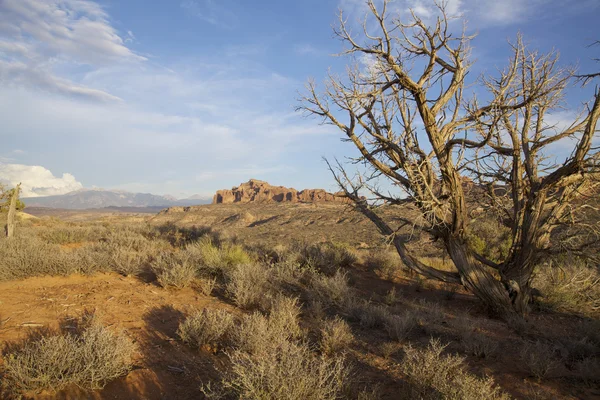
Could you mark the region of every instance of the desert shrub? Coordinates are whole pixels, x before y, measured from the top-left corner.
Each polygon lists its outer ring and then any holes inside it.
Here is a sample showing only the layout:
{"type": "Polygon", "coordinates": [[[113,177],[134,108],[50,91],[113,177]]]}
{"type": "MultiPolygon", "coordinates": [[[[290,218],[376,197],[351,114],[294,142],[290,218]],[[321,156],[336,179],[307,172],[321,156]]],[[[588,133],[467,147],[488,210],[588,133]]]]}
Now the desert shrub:
{"type": "Polygon", "coordinates": [[[226,286],[226,292],[230,297],[239,307],[248,308],[259,305],[264,298],[268,286],[268,272],[267,268],[260,264],[256,263],[240,264],[235,266],[229,274],[226,286]]]}
{"type": "Polygon", "coordinates": [[[153,229],[150,233],[154,236],[155,235],[169,242],[171,245],[179,247],[187,245],[196,241],[204,237],[211,237],[215,242],[219,235],[212,231],[211,227],[198,227],[194,226],[190,227],[181,227],[171,222],[167,222],[167,223],[153,227],[153,229]]]}
{"type": "Polygon", "coordinates": [[[600,347],[600,320],[592,319],[587,318],[583,320],[578,324],[576,328],[578,337],[585,339],[599,347],[600,347]]]}
{"type": "Polygon", "coordinates": [[[487,336],[486,335],[474,332],[468,332],[462,336],[461,340],[461,344],[463,348],[467,353],[480,358],[488,358],[492,357],[495,353],[498,347],[498,342],[487,336]]]}
{"type": "Polygon", "coordinates": [[[339,318],[336,318],[332,320],[325,321],[320,331],[320,349],[324,354],[331,355],[339,353],[345,350],[354,340],[354,336],[350,327],[345,321],[339,318]]]}
{"type": "Polygon", "coordinates": [[[169,287],[183,288],[188,286],[195,280],[196,274],[196,270],[187,258],[168,253],[166,253],[158,257],[151,265],[152,270],[156,274],[158,282],[161,286],[166,288],[169,287]]]}
{"type": "Polygon", "coordinates": [[[177,333],[183,342],[198,349],[204,345],[219,345],[221,341],[226,341],[234,324],[234,316],[228,312],[223,310],[202,309],[204,310],[196,312],[184,320],[179,326],[177,333]]]}
{"type": "Polygon", "coordinates": [[[210,278],[202,278],[197,281],[198,284],[198,288],[202,294],[206,296],[210,296],[212,293],[216,285],[216,278],[212,278],[208,277],[210,278]]]}
{"type": "Polygon", "coordinates": [[[561,354],[569,366],[588,357],[600,355],[600,347],[591,341],[587,337],[579,338],[575,338],[568,336],[570,337],[565,337],[560,340],[561,346],[561,354]]]}
{"type": "Polygon", "coordinates": [[[277,347],[277,351],[270,351],[262,354],[258,357],[240,350],[233,351],[229,356],[232,365],[231,373],[226,376],[221,383],[223,388],[232,392],[236,398],[245,399],[268,400],[332,400],[340,398],[348,376],[348,370],[342,358],[320,358],[314,355],[306,344],[284,341],[277,347]]]}
{"type": "Polygon", "coordinates": [[[344,304],[344,313],[351,319],[360,323],[360,325],[366,328],[384,328],[386,322],[390,317],[390,313],[387,307],[383,305],[376,305],[362,300],[358,300],[354,298],[349,298],[344,304]]]}
{"type": "Polygon", "coordinates": [[[281,346],[283,342],[299,340],[304,334],[299,324],[298,318],[300,311],[296,299],[285,298],[281,297],[273,306],[268,316],[256,312],[245,317],[234,332],[234,341],[238,349],[250,354],[257,355],[269,352],[281,346]]]}
{"type": "Polygon", "coordinates": [[[401,346],[399,343],[394,341],[395,342],[385,342],[380,345],[380,350],[381,354],[385,359],[389,359],[391,356],[395,354],[400,350],[401,346]]]}
{"type": "Polygon", "coordinates": [[[533,284],[543,294],[539,301],[541,306],[552,310],[572,312],[597,317],[600,306],[600,272],[597,267],[588,265],[575,259],[570,259],[566,261],[551,261],[546,265],[539,266],[534,277],[533,284]]]}
{"type": "Polygon", "coordinates": [[[558,366],[558,358],[556,355],[554,346],[545,343],[540,341],[526,344],[521,352],[521,358],[523,363],[527,369],[528,372],[541,381],[558,366]]]}
{"type": "Polygon", "coordinates": [[[245,251],[243,247],[239,245],[223,243],[219,247],[210,236],[203,236],[200,240],[188,244],[185,248],[186,254],[190,257],[190,261],[197,265],[200,272],[204,271],[208,274],[222,276],[227,275],[235,266],[250,264],[254,261],[250,254],[245,251]]]}
{"type": "Polygon", "coordinates": [[[284,289],[288,288],[292,289],[299,288],[303,279],[309,270],[299,262],[289,259],[285,259],[270,265],[270,269],[273,280],[279,287],[284,289]]]}
{"type": "Polygon", "coordinates": [[[100,389],[109,381],[126,374],[131,369],[134,350],[132,342],[122,333],[114,333],[95,321],[80,332],[73,334],[63,334],[39,335],[17,345],[8,346],[4,356],[4,385],[16,395],[31,391],[49,390],[54,391],[59,390],[70,384],[75,384],[86,389],[100,389]]]}
{"type": "Polygon", "coordinates": [[[299,256],[299,261],[304,264],[325,273],[330,274],[337,272],[341,268],[350,267],[357,259],[347,246],[338,243],[328,242],[309,245],[302,245],[296,244],[294,249],[299,256]]]}
{"type": "Polygon", "coordinates": [[[134,276],[142,272],[144,264],[147,260],[146,255],[136,250],[122,247],[114,247],[109,251],[111,267],[114,271],[125,276],[134,276]]]}
{"type": "Polygon", "coordinates": [[[388,250],[372,250],[367,256],[366,265],[384,279],[388,280],[392,280],[398,275],[402,268],[403,264],[397,252],[388,250]]]}
{"type": "Polygon", "coordinates": [[[395,287],[392,287],[386,294],[384,297],[384,301],[388,306],[392,306],[397,300],[397,293],[395,287]]]}
{"type": "Polygon", "coordinates": [[[397,341],[402,341],[407,338],[410,333],[414,328],[417,324],[417,320],[413,313],[407,311],[400,315],[390,315],[386,320],[385,324],[385,328],[390,338],[397,341]]]}
{"type": "Polygon", "coordinates": [[[34,276],[55,275],[67,275],[80,272],[80,264],[76,255],[69,252],[61,251],[60,246],[48,243],[37,237],[33,236],[22,236],[18,235],[9,239],[0,239],[0,280],[8,280],[21,279],[34,276]]]}
{"type": "Polygon", "coordinates": [[[287,297],[283,295],[277,295],[271,303],[269,317],[270,326],[274,327],[278,330],[283,331],[287,331],[289,337],[295,339],[299,338],[304,334],[299,324],[299,319],[301,314],[301,310],[297,298],[287,297]]]}
{"type": "Polygon", "coordinates": [[[421,308],[422,323],[426,325],[439,325],[444,321],[445,317],[445,313],[442,307],[439,303],[435,302],[428,301],[422,298],[418,303],[421,308]]]}
{"type": "Polygon", "coordinates": [[[522,335],[526,333],[529,329],[529,324],[522,316],[518,315],[511,315],[506,318],[506,322],[509,328],[511,328],[516,334],[522,335]]]}
{"type": "Polygon", "coordinates": [[[593,357],[586,357],[576,363],[575,366],[574,371],[578,379],[582,380],[585,384],[600,383],[600,359],[593,357]]]}
{"type": "Polygon", "coordinates": [[[430,399],[480,400],[495,399],[505,399],[509,398],[499,388],[495,386],[492,378],[481,379],[467,372],[464,363],[464,358],[456,355],[446,355],[442,354],[446,346],[441,344],[438,339],[432,339],[426,349],[420,349],[409,347],[405,349],[406,353],[401,367],[409,386],[409,398],[430,399]]]}
{"type": "Polygon", "coordinates": [[[346,273],[339,270],[332,276],[328,276],[314,272],[311,282],[311,289],[312,295],[326,304],[336,305],[339,306],[345,304],[351,294],[351,290],[348,284],[346,273]]]}

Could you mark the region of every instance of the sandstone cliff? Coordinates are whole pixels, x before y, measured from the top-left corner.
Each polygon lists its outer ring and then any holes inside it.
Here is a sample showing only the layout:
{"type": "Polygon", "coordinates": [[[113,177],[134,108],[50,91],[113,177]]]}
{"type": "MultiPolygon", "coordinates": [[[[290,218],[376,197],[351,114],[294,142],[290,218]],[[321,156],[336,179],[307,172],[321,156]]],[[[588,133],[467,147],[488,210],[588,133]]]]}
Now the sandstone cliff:
{"type": "Polygon", "coordinates": [[[221,204],[259,202],[332,202],[348,203],[349,199],[345,197],[343,193],[329,193],[322,189],[307,189],[299,191],[293,188],[288,188],[281,186],[273,186],[264,181],[254,179],[250,179],[249,181],[229,190],[218,190],[213,198],[213,204],[221,204]]]}

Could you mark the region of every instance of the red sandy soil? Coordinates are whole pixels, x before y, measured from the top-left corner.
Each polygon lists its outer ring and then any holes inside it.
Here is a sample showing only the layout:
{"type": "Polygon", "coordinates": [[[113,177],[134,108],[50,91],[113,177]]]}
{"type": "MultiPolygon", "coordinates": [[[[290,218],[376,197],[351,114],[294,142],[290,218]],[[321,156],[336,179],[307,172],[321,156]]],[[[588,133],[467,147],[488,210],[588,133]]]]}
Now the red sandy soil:
{"type": "MultiPolygon", "coordinates": [[[[190,349],[177,340],[176,329],[186,314],[195,309],[221,307],[239,313],[237,309],[216,298],[204,296],[192,288],[175,291],[162,289],[153,282],[145,282],[139,278],[125,277],[115,274],[100,274],[93,276],[47,277],[0,283],[0,320],[5,322],[0,326],[0,344],[23,339],[31,328],[25,325],[41,325],[45,328],[56,329],[61,319],[79,316],[86,310],[95,310],[104,324],[116,330],[123,329],[138,346],[134,369],[126,376],[110,383],[103,390],[89,393],[73,386],[57,394],[36,394],[31,399],[202,399],[199,389],[202,383],[218,378],[218,369],[226,368],[225,355],[190,349]]],[[[467,359],[473,372],[491,374],[504,389],[517,398],[560,398],[569,399],[600,398],[597,390],[566,383],[569,371],[558,371],[554,378],[540,385],[524,371],[513,345],[519,338],[499,321],[486,319],[474,300],[466,294],[459,294],[451,300],[445,299],[445,293],[434,288],[428,289],[420,288],[408,281],[398,281],[394,284],[380,280],[371,272],[361,268],[352,271],[352,279],[360,293],[376,300],[393,286],[411,301],[421,298],[441,302],[448,313],[470,310],[471,315],[482,317],[481,331],[500,340],[499,356],[492,360],[467,359]]],[[[380,356],[379,346],[387,340],[383,331],[355,329],[357,341],[349,356],[359,375],[354,383],[362,387],[382,383],[383,398],[396,399],[402,384],[400,369],[401,355],[387,360],[380,356]]],[[[568,335],[569,327],[575,323],[574,317],[564,316],[539,315],[530,317],[539,326],[536,330],[548,336],[568,335]]],[[[429,335],[421,333],[418,337],[410,338],[413,343],[426,344],[429,335]]],[[[399,310],[404,306],[400,302],[394,306],[399,310]]],[[[452,344],[448,350],[460,350],[452,344]]]]}

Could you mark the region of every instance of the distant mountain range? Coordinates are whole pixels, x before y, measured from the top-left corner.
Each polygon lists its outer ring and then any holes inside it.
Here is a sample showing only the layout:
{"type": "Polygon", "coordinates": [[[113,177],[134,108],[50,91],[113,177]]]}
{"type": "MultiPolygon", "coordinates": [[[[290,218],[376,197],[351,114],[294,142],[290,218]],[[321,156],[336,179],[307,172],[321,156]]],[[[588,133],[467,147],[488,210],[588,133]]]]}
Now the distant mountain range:
{"type": "Polygon", "coordinates": [[[128,192],[96,189],[83,189],[62,195],[58,195],[41,197],[26,197],[21,199],[27,207],[44,207],[66,209],[86,209],[112,207],[159,207],[186,206],[206,204],[210,204],[212,199],[203,197],[199,195],[195,195],[189,198],[179,200],[171,196],[163,196],[146,193],[132,193],[128,192]]]}

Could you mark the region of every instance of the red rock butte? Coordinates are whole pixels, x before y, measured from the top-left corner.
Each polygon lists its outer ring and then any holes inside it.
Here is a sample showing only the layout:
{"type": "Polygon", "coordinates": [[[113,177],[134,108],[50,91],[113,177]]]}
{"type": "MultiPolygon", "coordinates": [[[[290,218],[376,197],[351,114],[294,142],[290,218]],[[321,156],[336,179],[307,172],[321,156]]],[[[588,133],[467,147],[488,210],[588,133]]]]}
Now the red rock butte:
{"type": "Polygon", "coordinates": [[[288,188],[281,186],[273,186],[266,182],[254,179],[250,179],[249,181],[231,189],[218,190],[213,198],[213,204],[249,203],[252,202],[262,203],[283,202],[329,202],[350,203],[351,201],[345,196],[343,192],[333,193],[329,193],[322,189],[307,189],[299,191],[293,188],[288,188]]]}

